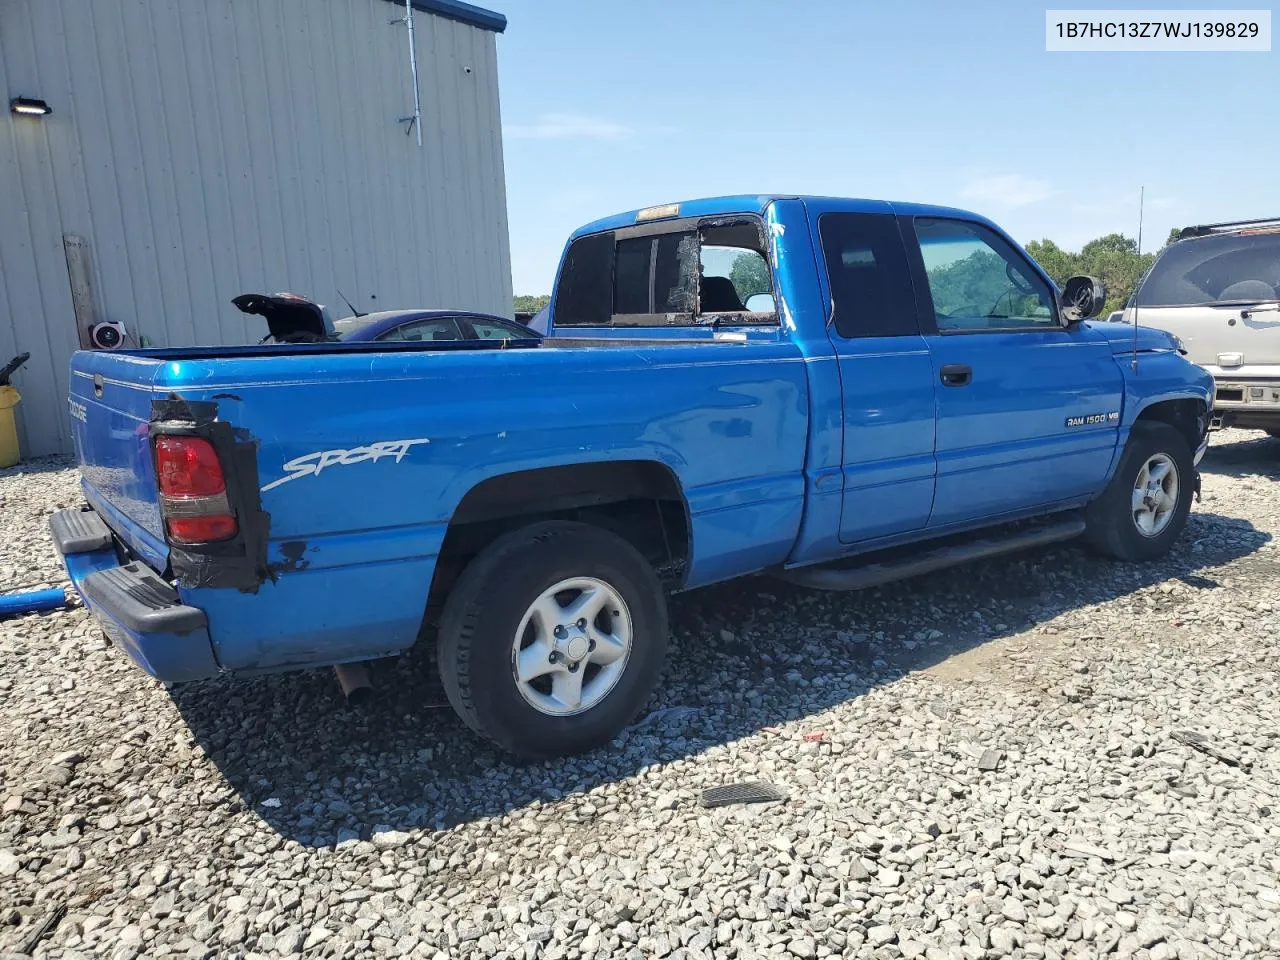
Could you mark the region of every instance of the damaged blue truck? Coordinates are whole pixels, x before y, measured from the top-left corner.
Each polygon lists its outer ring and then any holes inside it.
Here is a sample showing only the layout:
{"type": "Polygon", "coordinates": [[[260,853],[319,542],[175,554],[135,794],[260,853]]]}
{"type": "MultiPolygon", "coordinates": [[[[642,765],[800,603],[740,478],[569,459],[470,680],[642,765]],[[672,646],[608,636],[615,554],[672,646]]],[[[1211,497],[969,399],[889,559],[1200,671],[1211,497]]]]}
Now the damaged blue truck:
{"type": "Polygon", "coordinates": [[[1083,536],[1094,549],[1128,562],[1160,558],[1181,534],[1197,484],[1212,399],[1211,377],[1181,356],[1176,338],[1155,330],[1089,322],[1105,295],[1090,278],[1075,278],[1062,290],[994,223],[965,211],[909,204],[790,196],[739,196],[674,204],[608,217],[571,236],[557,275],[548,338],[499,341],[286,344],[77,353],[71,363],[70,407],[86,505],[55,514],[51,531],[75,586],[109,637],[151,676],[167,681],[348,664],[395,655],[431,636],[447,697],[468,726],[517,756],[547,758],[606,744],[640,712],[658,681],[668,637],[667,593],[766,572],[815,588],[852,589],[1016,549],[1083,536]]]}

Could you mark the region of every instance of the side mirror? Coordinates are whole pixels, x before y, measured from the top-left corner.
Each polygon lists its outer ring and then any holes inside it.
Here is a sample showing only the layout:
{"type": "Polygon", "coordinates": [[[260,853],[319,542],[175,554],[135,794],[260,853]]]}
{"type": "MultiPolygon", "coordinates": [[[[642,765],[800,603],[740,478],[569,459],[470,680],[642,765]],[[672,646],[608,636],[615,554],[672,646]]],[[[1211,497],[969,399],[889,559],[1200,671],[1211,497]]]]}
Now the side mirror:
{"type": "Polygon", "coordinates": [[[1006,276],[1012,285],[1019,291],[1024,294],[1029,294],[1034,292],[1035,288],[1033,284],[1019,271],[1015,269],[1012,263],[1006,261],[1005,268],[1006,276]]]}
{"type": "Polygon", "coordinates": [[[773,312],[775,309],[775,302],[771,294],[756,294],[748,298],[745,304],[747,311],[752,312],[773,312]]]}
{"type": "Polygon", "coordinates": [[[1070,325],[1097,316],[1105,304],[1107,293],[1105,284],[1097,278],[1081,275],[1069,278],[1064,285],[1061,301],[1063,319],[1070,325]]]}

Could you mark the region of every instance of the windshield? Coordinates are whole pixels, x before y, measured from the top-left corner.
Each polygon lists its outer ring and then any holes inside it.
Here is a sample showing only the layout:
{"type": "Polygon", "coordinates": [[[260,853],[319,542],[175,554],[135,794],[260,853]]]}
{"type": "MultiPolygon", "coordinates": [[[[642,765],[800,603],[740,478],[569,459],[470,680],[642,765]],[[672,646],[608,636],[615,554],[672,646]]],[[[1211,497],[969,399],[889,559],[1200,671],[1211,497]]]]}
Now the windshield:
{"type": "Polygon", "coordinates": [[[352,317],[340,319],[332,323],[339,338],[345,338],[363,329],[374,322],[376,318],[369,315],[359,317],[352,317]]]}
{"type": "Polygon", "coordinates": [[[1280,233],[1243,233],[1202,237],[1177,242],[1160,255],[1137,294],[1137,305],[1150,307],[1252,303],[1280,299],[1280,233]]]}

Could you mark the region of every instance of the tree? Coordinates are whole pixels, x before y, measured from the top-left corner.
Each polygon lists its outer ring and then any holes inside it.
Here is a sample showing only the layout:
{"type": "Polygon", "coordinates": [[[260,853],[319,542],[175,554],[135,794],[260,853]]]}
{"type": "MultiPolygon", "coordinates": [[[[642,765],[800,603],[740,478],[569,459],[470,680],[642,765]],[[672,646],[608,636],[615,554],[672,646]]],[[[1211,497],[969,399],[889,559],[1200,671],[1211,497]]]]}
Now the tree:
{"type": "Polygon", "coordinates": [[[767,266],[760,254],[754,251],[744,251],[737,255],[731,267],[730,278],[740,299],[744,303],[752,296],[771,293],[771,285],[767,266]]]}
{"type": "Polygon", "coordinates": [[[514,300],[514,313],[519,314],[535,314],[550,302],[550,295],[515,295],[514,300]]]}
{"type": "Polygon", "coordinates": [[[1113,233],[1095,239],[1084,245],[1079,253],[1065,251],[1049,240],[1034,241],[1026,246],[1027,251],[1061,288],[1069,277],[1082,274],[1097,277],[1106,284],[1108,295],[1103,314],[1123,308],[1142,276],[1154,260],[1154,254],[1138,255],[1136,241],[1119,233],[1113,233]]]}

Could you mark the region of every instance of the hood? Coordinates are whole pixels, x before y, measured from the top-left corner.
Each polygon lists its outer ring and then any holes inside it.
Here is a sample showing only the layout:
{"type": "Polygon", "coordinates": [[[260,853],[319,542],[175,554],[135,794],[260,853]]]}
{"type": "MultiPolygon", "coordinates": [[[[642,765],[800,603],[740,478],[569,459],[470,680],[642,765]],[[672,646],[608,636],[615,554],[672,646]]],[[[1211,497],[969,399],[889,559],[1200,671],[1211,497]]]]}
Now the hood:
{"type": "MultiPolygon", "coordinates": [[[[1134,349],[1135,329],[1131,323],[1086,322],[1087,327],[1097,336],[1111,342],[1114,354],[1129,353],[1134,349]]],[[[1137,349],[1141,352],[1181,350],[1181,343],[1176,337],[1165,331],[1145,326],[1137,325],[1137,349]]]]}

